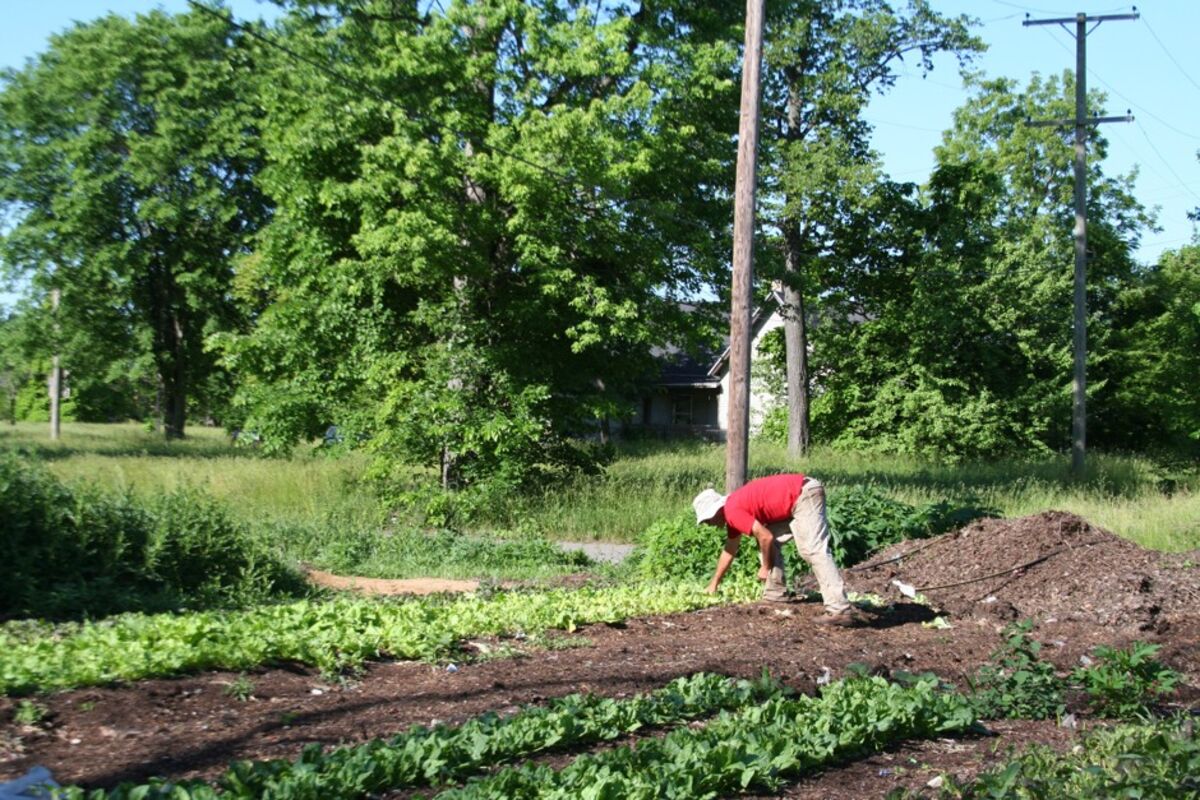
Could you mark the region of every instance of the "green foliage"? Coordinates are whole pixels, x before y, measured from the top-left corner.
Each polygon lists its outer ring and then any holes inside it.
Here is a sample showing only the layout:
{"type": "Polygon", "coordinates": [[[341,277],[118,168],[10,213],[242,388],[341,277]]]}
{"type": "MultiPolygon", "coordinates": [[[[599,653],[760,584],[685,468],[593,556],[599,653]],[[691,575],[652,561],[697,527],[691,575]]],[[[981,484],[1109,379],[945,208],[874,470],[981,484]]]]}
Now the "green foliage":
{"type": "Polygon", "coordinates": [[[18,725],[31,726],[35,726],[41,723],[46,717],[48,713],[46,707],[34,701],[28,700],[23,700],[18,703],[12,715],[12,721],[18,725]]]}
{"type": "MultiPolygon", "coordinates": [[[[675,517],[661,520],[649,526],[638,539],[635,557],[637,574],[642,580],[653,581],[687,580],[698,581],[710,578],[714,572],[718,557],[726,541],[725,529],[706,525],[696,525],[693,513],[688,512],[675,517]]],[[[733,581],[752,582],[757,575],[760,565],[757,543],[750,537],[742,537],[739,553],[726,577],[733,581]]],[[[794,544],[781,547],[787,572],[790,577],[799,574],[798,570],[807,568],[796,554],[794,544]]]]}
{"type": "Polygon", "coordinates": [[[1114,313],[1116,331],[1113,352],[1101,365],[1101,377],[1108,382],[1090,408],[1089,437],[1096,435],[1112,447],[1128,450],[1165,450],[1194,459],[1200,447],[1200,397],[1188,388],[1200,370],[1200,246],[1193,244],[1163,255],[1158,264],[1144,270],[1135,284],[1118,296],[1114,313]]]}
{"type": "Polygon", "coordinates": [[[38,355],[60,352],[80,391],[79,418],[123,417],[131,407],[148,412],[159,388],[167,434],[181,437],[189,400],[197,413],[220,411],[229,387],[214,377],[215,357],[203,349],[206,335],[240,325],[241,318],[231,301],[232,257],[245,251],[268,206],[254,179],[261,160],[260,116],[252,87],[255,62],[252,40],[210,16],[196,12],[172,16],[157,10],[131,21],[114,13],[52,37],[48,50],[18,70],[7,70],[0,80],[0,202],[12,219],[0,240],[0,265],[6,275],[29,277],[32,289],[22,314],[39,332],[38,355]],[[62,290],[61,308],[54,314],[45,298],[52,287],[62,290]]]}
{"type": "Polygon", "coordinates": [[[280,57],[266,83],[264,141],[269,160],[260,184],[279,203],[234,291],[256,315],[253,329],[212,339],[228,368],[243,379],[238,396],[248,427],[265,432],[269,449],[313,434],[330,421],[369,432],[380,476],[405,492],[422,481],[457,491],[483,484],[501,492],[555,481],[591,455],[572,447],[572,438],[599,417],[619,417],[653,370],[650,345],[696,338],[674,299],[720,279],[726,246],[714,231],[724,218],[732,154],[724,144],[736,120],[728,114],[736,87],[735,9],[677,4],[644,15],[618,3],[582,8],[568,4],[455,3],[425,17],[397,18],[388,2],[372,0],[361,7],[329,6],[317,17],[297,8],[275,31],[296,51],[344,66],[360,85],[352,89],[293,59],[280,57]],[[389,24],[371,23],[373,10],[389,24]]]}
{"type": "Polygon", "coordinates": [[[46,470],[11,456],[0,457],[0,514],[6,522],[0,533],[0,557],[6,565],[6,578],[0,591],[0,614],[15,615],[77,616],[106,614],[131,609],[160,609],[191,605],[242,605],[295,589],[295,578],[211,498],[189,489],[170,493],[149,504],[86,487],[71,488],[52,477],[46,470]]]}
{"type": "Polygon", "coordinates": [[[246,670],[266,664],[290,661],[312,665],[332,675],[360,666],[366,658],[436,659],[451,653],[463,638],[523,632],[530,635],[552,629],[574,631],[579,624],[622,621],[631,616],[676,613],[754,597],[747,587],[732,586],[721,598],[703,593],[696,584],[662,582],[654,584],[530,592],[500,592],[447,599],[433,597],[394,602],[342,599],[325,602],[300,601],[236,611],[215,611],[152,615],[128,614],[103,620],[54,626],[30,622],[0,625],[0,693],[24,693],[180,674],[203,669],[246,670]]]}
{"type": "Polygon", "coordinates": [[[733,713],[723,713],[703,727],[677,730],[662,738],[645,738],[633,745],[580,756],[559,771],[545,764],[529,763],[508,768],[443,795],[449,800],[590,796],[606,798],[695,797],[729,796],[745,792],[774,793],[788,781],[838,762],[877,751],[905,739],[965,732],[974,724],[974,716],[963,698],[940,691],[936,681],[918,681],[904,688],[878,678],[852,678],[829,685],[818,697],[772,698],[759,705],[733,713]]]}
{"type": "Polygon", "coordinates": [[[971,704],[981,718],[1045,719],[1060,716],[1066,708],[1063,696],[1064,683],[1055,672],[1054,666],[1038,657],[1042,645],[1028,635],[1033,626],[1031,621],[1023,621],[1009,626],[1005,631],[1006,641],[992,656],[993,663],[983,666],[971,682],[971,704]]]}
{"type": "Polygon", "coordinates": [[[1162,646],[1135,641],[1127,650],[1121,650],[1102,645],[1094,650],[1097,663],[1075,669],[1071,676],[1072,681],[1087,691],[1090,712],[1107,718],[1130,720],[1146,717],[1150,706],[1159,699],[1172,693],[1180,680],[1180,675],[1153,658],[1162,646]]]}
{"type": "Polygon", "coordinates": [[[831,531],[831,548],[836,562],[841,566],[851,566],[867,559],[872,553],[903,540],[924,538],[959,527],[978,517],[989,515],[989,511],[973,506],[957,506],[945,501],[915,506],[892,499],[875,487],[852,485],[847,487],[838,487],[827,492],[827,513],[831,531]]]}
{"type": "Polygon", "coordinates": [[[778,694],[778,685],[735,681],[718,675],[700,674],[675,680],[659,691],[619,701],[592,695],[571,695],[550,701],[546,706],[527,706],[506,717],[490,713],[457,726],[415,727],[392,739],[323,753],[317,747],[308,748],[296,762],[239,763],[218,783],[229,798],[286,797],[292,800],[356,797],[363,793],[456,783],[492,767],[550,750],[578,747],[611,740],[646,728],[673,725],[724,710],[738,710],[778,694]]]}
{"type": "MultiPolygon", "coordinates": [[[[1073,185],[1069,142],[1053,130],[1023,125],[1023,119],[1071,114],[1073,90],[1069,77],[1035,77],[1024,88],[1009,80],[978,82],[975,96],[956,113],[954,125],[937,151],[937,166],[921,196],[900,185],[875,193],[877,224],[863,227],[861,259],[840,259],[862,267],[843,272],[820,298],[820,335],[815,337],[812,371],[825,376],[813,404],[814,434],[839,446],[960,460],[1063,450],[1069,443],[1071,350],[1071,258],[1069,237],[1073,185]]],[[[1114,392],[1137,371],[1119,366],[1120,330],[1132,324],[1118,319],[1121,295],[1141,282],[1131,245],[1151,221],[1131,193],[1130,176],[1106,177],[1102,159],[1108,144],[1098,135],[1089,169],[1089,350],[1093,414],[1109,405],[1114,392]]],[[[1121,427],[1114,407],[1107,431],[1121,427]]],[[[1096,95],[1088,102],[1099,113],[1103,99],[1096,95]]],[[[1089,437],[1089,443],[1103,447],[1104,440],[1089,437]]]]}
{"type": "Polygon", "coordinates": [[[1071,688],[1086,694],[1089,711],[1097,716],[1122,720],[1145,719],[1150,715],[1153,704],[1175,690],[1181,676],[1153,659],[1160,646],[1137,642],[1123,650],[1105,646],[1097,647],[1094,654],[1096,661],[1072,671],[1068,678],[1059,676],[1052,664],[1040,658],[1041,644],[1029,636],[1033,622],[1023,621],[1009,626],[1005,631],[1006,643],[992,655],[992,663],[981,668],[970,682],[972,705],[982,718],[1042,719],[1059,716],[1065,712],[1064,692],[1071,688]]]}
{"type": "Polygon", "coordinates": [[[240,673],[234,680],[228,683],[223,690],[224,694],[240,702],[247,702],[253,695],[255,686],[252,680],[244,673],[240,673]]]}
{"type": "MultiPolygon", "coordinates": [[[[1065,754],[1047,746],[1036,745],[1009,763],[986,770],[964,786],[948,778],[937,797],[985,800],[983,798],[1036,798],[1040,800],[1073,800],[1077,798],[1140,798],[1144,800],[1171,800],[1200,797],[1200,741],[1196,738],[1193,720],[1178,718],[1150,724],[1126,725],[1093,731],[1084,736],[1081,744],[1065,754]]],[[[890,796],[912,799],[926,794],[904,793],[890,796]]]]}

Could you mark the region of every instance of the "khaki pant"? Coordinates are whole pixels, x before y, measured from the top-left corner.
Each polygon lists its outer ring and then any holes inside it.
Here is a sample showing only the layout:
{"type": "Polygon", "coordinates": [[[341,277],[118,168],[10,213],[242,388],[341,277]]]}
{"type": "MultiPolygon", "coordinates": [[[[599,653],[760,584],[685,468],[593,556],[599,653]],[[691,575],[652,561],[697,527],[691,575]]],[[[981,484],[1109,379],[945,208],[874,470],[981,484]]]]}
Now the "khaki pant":
{"type": "Polygon", "coordinates": [[[795,542],[799,555],[809,564],[817,580],[826,609],[833,613],[841,613],[850,607],[842,579],[830,552],[829,529],[826,515],[824,486],[816,479],[806,478],[800,495],[792,509],[792,519],[765,526],[774,534],[772,561],[774,566],[767,576],[763,597],[768,600],[780,600],[786,595],[786,581],[780,544],[790,539],[795,542]]]}

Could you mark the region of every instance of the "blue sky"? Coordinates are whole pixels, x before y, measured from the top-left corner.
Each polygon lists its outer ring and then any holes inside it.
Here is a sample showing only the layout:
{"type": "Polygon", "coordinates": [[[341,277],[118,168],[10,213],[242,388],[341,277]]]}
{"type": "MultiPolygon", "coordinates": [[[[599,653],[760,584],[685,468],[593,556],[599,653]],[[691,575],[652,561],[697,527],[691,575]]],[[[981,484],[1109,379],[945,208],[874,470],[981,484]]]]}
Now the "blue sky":
{"type": "MultiPolygon", "coordinates": [[[[1195,38],[1200,28],[1200,3],[1195,0],[1149,0],[1137,6],[1141,20],[1103,23],[1088,36],[1088,86],[1108,93],[1107,115],[1133,111],[1135,122],[1107,124],[1102,129],[1110,144],[1105,170],[1112,175],[1139,169],[1135,195],[1147,207],[1157,207],[1161,231],[1145,235],[1137,257],[1152,262],[1164,250],[1177,248],[1193,239],[1194,229],[1186,214],[1200,205],[1200,61],[1195,38]]],[[[1074,35],[1057,26],[1024,27],[1024,18],[1071,17],[1080,11],[1090,14],[1131,13],[1133,6],[1113,6],[1102,0],[1095,6],[1057,0],[931,0],[932,7],[947,15],[967,14],[983,22],[975,31],[990,47],[974,66],[990,77],[1009,76],[1024,84],[1032,73],[1055,74],[1075,67],[1074,35]]],[[[933,162],[933,150],[950,124],[953,111],[967,99],[953,59],[938,59],[933,73],[923,80],[915,68],[906,68],[893,91],[873,102],[866,117],[875,126],[874,145],[883,157],[886,169],[894,178],[919,182],[927,177],[933,162]]],[[[0,0],[5,22],[0,27],[0,67],[16,67],[45,49],[48,36],[81,21],[112,12],[129,15],[159,7],[178,12],[188,7],[184,0],[0,0]]],[[[275,7],[259,0],[231,0],[227,3],[241,19],[274,15],[275,7]]],[[[12,302],[13,295],[0,292],[0,305],[12,302]]]]}

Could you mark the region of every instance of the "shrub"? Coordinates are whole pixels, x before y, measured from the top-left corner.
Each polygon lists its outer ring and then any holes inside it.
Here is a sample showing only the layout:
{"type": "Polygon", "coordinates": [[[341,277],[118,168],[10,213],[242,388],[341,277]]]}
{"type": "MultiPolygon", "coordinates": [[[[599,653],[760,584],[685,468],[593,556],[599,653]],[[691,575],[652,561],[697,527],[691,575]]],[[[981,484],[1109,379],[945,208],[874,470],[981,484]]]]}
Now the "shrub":
{"type": "Polygon", "coordinates": [[[0,615],[95,616],[130,610],[161,610],[186,605],[240,605],[259,600],[278,590],[294,593],[300,588],[293,575],[210,497],[191,490],[176,492],[145,506],[127,495],[105,494],[91,487],[68,487],[40,467],[10,456],[0,459],[0,555],[7,573],[0,585],[0,615]]]}
{"type": "Polygon", "coordinates": [[[907,539],[917,539],[939,534],[962,526],[974,519],[992,514],[990,510],[971,505],[956,506],[944,501],[917,507],[890,498],[877,488],[857,485],[830,490],[828,509],[834,559],[841,566],[851,566],[864,560],[877,550],[907,539]]]}
{"type": "Polygon", "coordinates": [[[1127,651],[1104,646],[1096,647],[1095,653],[1098,663],[1076,669],[1072,674],[1072,680],[1086,691],[1089,699],[1089,709],[1098,716],[1126,720],[1138,719],[1148,717],[1148,707],[1157,700],[1172,693],[1180,678],[1178,674],[1153,658],[1161,647],[1143,642],[1134,642],[1127,651]]]}
{"type": "Polygon", "coordinates": [[[981,668],[971,683],[971,702],[980,717],[991,719],[1009,718],[1028,719],[1043,719],[1060,716],[1065,710],[1063,695],[1063,682],[1056,674],[1052,664],[1040,659],[1041,644],[1028,635],[1033,625],[1029,620],[1011,624],[1006,630],[1006,643],[990,656],[993,662],[981,668]]]}
{"type": "MultiPolygon", "coordinates": [[[[640,535],[637,545],[637,572],[640,577],[650,580],[685,579],[706,579],[711,577],[725,541],[724,530],[708,525],[696,525],[693,515],[689,512],[654,523],[640,535]]],[[[741,548],[726,578],[751,578],[757,575],[759,560],[757,544],[745,536],[741,548]]],[[[806,569],[796,554],[794,544],[782,548],[785,566],[789,576],[794,576],[798,569],[806,569]]]]}

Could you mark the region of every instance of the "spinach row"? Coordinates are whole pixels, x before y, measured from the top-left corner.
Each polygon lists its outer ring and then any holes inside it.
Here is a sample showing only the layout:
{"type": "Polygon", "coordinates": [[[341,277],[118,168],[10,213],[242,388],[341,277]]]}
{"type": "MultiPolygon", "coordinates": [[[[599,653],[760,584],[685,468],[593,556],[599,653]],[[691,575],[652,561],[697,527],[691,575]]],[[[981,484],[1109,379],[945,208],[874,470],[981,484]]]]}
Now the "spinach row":
{"type": "Polygon", "coordinates": [[[24,622],[0,626],[0,694],[17,694],[182,674],[207,669],[248,669],[277,662],[300,662],[333,674],[359,666],[367,659],[386,657],[433,661],[450,653],[460,640],[477,636],[540,632],[550,629],[574,630],[580,624],[622,621],[633,616],[683,612],[752,597],[754,587],[738,585],[720,597],[705,595],[695,583],[664,583],[535,592],[504,592],[488,597],[472,595],[448,601],[426,598],[392,602],[345,598],[321,602],[307,601],[267,606],[241,611],[146,615],[128,614],[96,622],[37,627],[24,622]]]}
{"type": "Polygon", "coordinates": [[[308,747],[296,761],[236,762],[214,787],[198,782],[175,784],[164,782],[121,786],[111,791],[70,789],[63,796],[77,800],[249,800],[253,797],[274,800],[349,800],[388,790],[443,785],[464,779],[490,767],[545,751],[611,740],[649,726],[661,727],[711,715],[719,711],[749,707],[781,693],[783,688],[771,680],[745,681],[704,673],[675,680],[662,689],[623,700],[576,694],[554,700],[543,706],[526,706],[513,715],[484,714],[459,726],[415,727],[392,738],[325,752],[318,746],[308,747]]]}
{"type": "Polygon", "coordinates": [[[775,791],[786,781],[823,767],[881,749],[903,739],[939,736],[969,730],[976,721],[966,698],[943,690],[930,678],[903,687],[878,678],[857,677],[829,685],[819,697],[773,698],[759,706],[721,715],[701,729],[681,728],[660,739],[646,738],[631,746],[581,756],[560,771],[539,763],[508,768],[438,796],[447,800],[515,800],[526,798],[706,798],[748,791],[775,791]]]}

